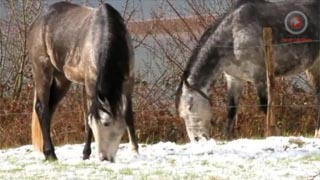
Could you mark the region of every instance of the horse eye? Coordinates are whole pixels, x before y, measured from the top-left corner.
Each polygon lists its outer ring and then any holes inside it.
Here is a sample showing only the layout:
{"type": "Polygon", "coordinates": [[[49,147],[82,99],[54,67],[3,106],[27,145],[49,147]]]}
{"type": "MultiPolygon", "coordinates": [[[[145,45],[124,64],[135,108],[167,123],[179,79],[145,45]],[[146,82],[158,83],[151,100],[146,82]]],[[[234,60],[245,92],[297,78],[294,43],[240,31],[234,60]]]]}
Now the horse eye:
{"type": "Polygon", "coordinates": [[[110,123],[109,122],[105,122],[101,124],[104,124],[102,125],[106,127],[110,126],[110,123]]]}

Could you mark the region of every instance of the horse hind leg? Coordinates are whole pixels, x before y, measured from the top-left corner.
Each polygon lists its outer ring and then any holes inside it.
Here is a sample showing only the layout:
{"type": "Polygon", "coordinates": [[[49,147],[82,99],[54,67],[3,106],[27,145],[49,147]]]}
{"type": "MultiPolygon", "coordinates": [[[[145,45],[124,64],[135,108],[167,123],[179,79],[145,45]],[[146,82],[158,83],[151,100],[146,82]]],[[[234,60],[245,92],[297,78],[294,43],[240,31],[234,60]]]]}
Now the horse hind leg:
{"type": "Polygon", "coordinates": [[[265,116],[267,114],[268,104],[268,97],[266,84],[262,82],[258,83],[256,83],[257,93],[259,100],[259,109],[263,112],[264,112],[265,116]]]}
{"type": "Polygon", "coordinates": [[[42,56],[34,60],[38,61],[33,64],[33,73],[35,84],[35,91],[34,110],[35,112],[33,116],[32,127],[32,141],[35,148],[41,150],[44,154],[46,159],[57,159],[55,154],[50,135],[50,128],[51,114],[49,106],[50,92],[51,85],[53,80],[53,68],[48,57],[42,56]]]}
{"type": "MultiPolygon", "coordinates": [[[[38,149],[42,149],[46,160],[56,160],[57,158],[54,149],[50,134],[50,130],[52,115],[58,103],[62,98],[65,94],[71,82],[68,81],[61,75],[54,76],[53,67],[47,67],[43,68],[35,69],[38,71],[34,71],[36,89],[35,110],[38,117],[39,121],[33,123],[39,123],[41,131],[39,134],[42,134],[43,144],[37,144],[43,147],[38,149]]],[[[37,129],[33,129],[33,132],[38,130],[37,129]]],[[[32,134],[38,134],[34,133],[32,134]]]]}
{"type": "MultiPolygon", "coordinates": [[[[50,92],[49,104],[50,116],[50,122],[52,117],[52,116],[55,111],[58,104],[63,98],[67,92],[70,86],[71,82],[68,80],[66,78],[63,74],[59,73],[56,72],[52,83],[51,85],[50,92]]],[[[51,159],[50,157],[46,158],[47,159],[51,159]]],[[[49,126],[50,128],[50,124],[49,122],[49,126]]],[[[50,129],[49,127],[49,131],[50,133],[50,129]]]]}
{"type": "Polygon", "coordinates": [[[228,98],[227,96],[228,101],[227,110],[227,119],[228,119],[224,135],[227,139],[230,139],[234,137],[235,118],[237,110],[237,107],[239,103],[239,99],[240,99],[243,87],[242,81],[226,74],[227,84],[227,92],[228,98]]]}
{"type": "Polygon", "coordinates": [[[317,101],[317,116],[315,132],[314,137],[316,138],[320,138],[320,70],[319,72],[320,64],[320,57],[316,62],[311,68],[307,70],[307,75],[310,83],[314,88],[315,93],[317,101]]]}

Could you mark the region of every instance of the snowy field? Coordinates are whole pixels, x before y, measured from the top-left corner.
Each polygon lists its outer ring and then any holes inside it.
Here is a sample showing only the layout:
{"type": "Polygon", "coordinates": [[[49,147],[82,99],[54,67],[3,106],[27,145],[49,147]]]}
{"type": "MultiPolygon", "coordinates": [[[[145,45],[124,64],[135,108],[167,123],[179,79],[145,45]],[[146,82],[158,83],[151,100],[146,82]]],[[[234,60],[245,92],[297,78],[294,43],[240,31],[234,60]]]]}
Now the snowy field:
{"type": "MultiPolygon", "coordinates": [[[[164,142],[152,145],[140,144],[140,155],[135,154],[128,148],[128,144],[121,144],[115,163],[103,162],[96,161],[94,153],[90,160],[83,161],[81,158],[83,144],[75,145],[67,145],[55,148],[59,161],[55,162],[44,162],[41,154],[33,151],[31,145],[24,146],[14,149],[0,150],[0,179],[32,179],[36,180],[43,179],[120,179],[145,180],[150,179],[154,180],[159,179],[182,179],[221,180],[225,179],[244,180],[252,179],[257,180],[261,180],[265,179],[272,180],[288,179],[292,180],[296,179],[307,180],[320,179],[320,139],[316,139],[299,137],[272,137],[265,139],[241,139],[228,142],[224,142],[211,140],[206,142],[192,143],[180,145],[169,142],[164,142]]],[[[95,147],[93,143],[93,151],[95,147]]]]}

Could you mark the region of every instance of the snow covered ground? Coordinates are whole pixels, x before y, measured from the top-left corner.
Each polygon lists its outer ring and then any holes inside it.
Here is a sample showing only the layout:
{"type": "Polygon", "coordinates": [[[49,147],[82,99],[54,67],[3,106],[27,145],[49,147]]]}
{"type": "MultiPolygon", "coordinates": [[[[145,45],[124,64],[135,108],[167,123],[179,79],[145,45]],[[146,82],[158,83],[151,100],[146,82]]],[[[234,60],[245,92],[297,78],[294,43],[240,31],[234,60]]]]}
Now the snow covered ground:
{"type": "MultiPolygon", "coordinates": [[[[55,162],[44,162],[41,154],[33,151],[31,145],[24,146],[14,149],[0,150],[0,179],[64,179],[68,180],[75,179],[132,179],[136,180],[155,179],[206,179],[210,180],[231,179],[237,180],[241,179],[245,180],[250,179],[260,180],[265,179],[271,180],[288,179],[298,179],[305,180],[320,179],[320,139],[316,139],[300,137],[270,137],[266,139],[242,139],[226,142],[212,140],[204,142],[195,143],[191,143],[180,145],[169,142],[163,142],[152,145],[140,144],[140,154],[138,155],[132,153],[127,144],[121,144],[120,148],[117,155],[116,163],[102,162],[96,160],[94,153],[90,160],[83,161],[81,158],[83,144],[75,145],[65,145],[60,147],[56,147],[56,151],[59,161],[55,162]]],[[[93,151],[95,147],[93,143],[93,151]]]]}

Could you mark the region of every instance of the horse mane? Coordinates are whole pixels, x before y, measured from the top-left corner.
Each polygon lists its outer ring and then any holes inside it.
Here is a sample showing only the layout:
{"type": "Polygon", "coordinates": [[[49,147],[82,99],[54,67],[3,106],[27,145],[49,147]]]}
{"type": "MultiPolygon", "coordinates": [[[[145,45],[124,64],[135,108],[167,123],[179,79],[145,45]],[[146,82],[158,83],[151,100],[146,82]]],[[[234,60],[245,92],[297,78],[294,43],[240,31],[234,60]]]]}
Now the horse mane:
{"type": "Polygon", "coordinates": [[[231,9],[233,9],[233,10],[238,8],[243,5],[249,3],[264,3],[268,1],[264,0],[236,0],[236,1],[233,5],[231,9]]]}
{"type": "Polygon", "coordinates": [[[211,25],[210,25],[201,37],[199,41],[197,42],[196,46],[192,52],[182,76],[182,77],[176,92],[176,99],[175,101],[176,109],[178,109],[179,102],[182,92],[182,86],[184,82],[187,86],[190,86],[188,82],[187,83],[187,79],[190,73],[190,70],[194,64],[197,59],[197,57],[201,48],[206,42],[208,39],[215,31],[223,20],[227,13],[220,17],[211,25]]]}
{"type": "Polygon", "coordinates": [[[175,105],[176,103],[176,108],[178,108],[179,100],[182,93],[182,86],[184,82],[187,86],[191,86],[190,85],[187,81],[188,76],[190,75],[190,71],[197,59],[199,52],[204,44],[206,43],[208,39],[216,30],[224,19],[228,14],[233,12],[236,9],[245,4],[250,3],[264,3],[268,1],[264,0],[236,0],[231,7],[229,11],[217,18],[215,22],[207,28],[207,29],[203,34],[192,52],[182,76],[181,80],[176,92],[176,100],[175,105]]]}
{"type": "Polygon", "coordinates": [[[123,19],[119,13],[113,7],[106,3],[98,9],[105,13],[106,12],[108,28],[107,26],[108,33],[103,31],[104,40],[100,44],[104,47],[99,51],[98,58],[99,56],[98,65],[98,74],[96,86],[96,90],[95,97],[93,99],[91,110],[94,116],[99,117],[98,109],[101,109],[101,104],[99,101],[100,98],[103,102],[108,101],[110,106],[112,115],[114,119],[118,116],[122,102],[123,83],[126,77],[129,73],[129,45],[127,41],[127,30],[123,19]]]}

